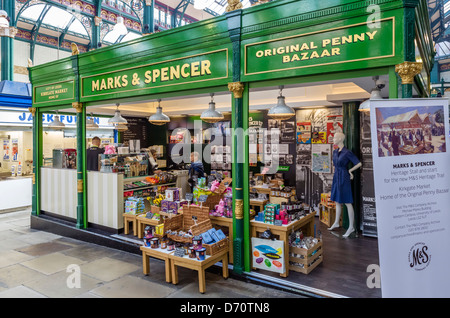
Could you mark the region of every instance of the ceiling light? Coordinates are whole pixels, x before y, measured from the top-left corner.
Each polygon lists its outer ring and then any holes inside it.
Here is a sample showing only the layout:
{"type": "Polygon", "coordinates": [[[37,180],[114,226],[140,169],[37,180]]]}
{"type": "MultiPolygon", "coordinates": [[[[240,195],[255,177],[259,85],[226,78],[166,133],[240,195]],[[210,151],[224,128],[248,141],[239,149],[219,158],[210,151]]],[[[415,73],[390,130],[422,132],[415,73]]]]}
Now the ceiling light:
{"type": "Polygon", "coordinates": [[[156,113],[149,117],[149,122],[155,125],[163,125],[169,122],[170,122],[170,118],[162,112],[162,108],[160,105],[161,100],[159,98],[158,102],[158,106],[156,110],[156,113]]]}
{"type": "Polygon", "coordinates": [[[99,128],[98,124],[95,123],[94,118],[92,113],[91,112],[91,117],[89,118],[87,118],[86,123],[86,129],[91,130],[97,130],[99,128]]]}
{"type": "Polygon", "coordinates": [[[280,94],[278,97],[277,105],[269,109],[268,116],[273,119],[281,120],[285,120],[289,119],[295,115],[295,111],[291,107],[287,106],[285,102],[285,98],[282,94],[283,86],[280,86],[280,94]]]}
{"type": "Polygon", "coordinates": [[[220,112],[215,109],[215,103],[213,99],[214,94],[212,92],[211,97],[211,101],[209,104],[209,109],[203,112],[200,117],[201,119],[202,120],[208,123],[215,123],[223,120],[224,119],[224,115],[220,112]]]}
{"type": "Polygon", "coordinates": [[[116,105],[117,107],[114,117],[110,118],[108,121],[109,124],[112,125],[122,124],[126,124],[128,123],[126,119],[122,117],[119,110],[118,109],[120,104],[117,103],[116,105]]]}
{"type": "Polygon", "coordinates": [[[53,122],[49,123],[48,126],[50,128],[54,130],[63,130],[61,129],[65,128],[65,124],[60,121],[60,118],[56,111],[56,116],[55,114],[53,122]]]}

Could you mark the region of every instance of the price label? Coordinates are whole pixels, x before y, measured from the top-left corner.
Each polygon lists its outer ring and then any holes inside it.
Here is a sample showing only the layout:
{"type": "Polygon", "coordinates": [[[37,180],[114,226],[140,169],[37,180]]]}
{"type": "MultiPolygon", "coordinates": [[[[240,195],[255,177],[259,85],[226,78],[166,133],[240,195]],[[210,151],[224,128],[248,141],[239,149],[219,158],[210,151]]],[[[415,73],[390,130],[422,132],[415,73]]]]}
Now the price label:
{"type": "Polygon", "coordinates": [[[185,249],[183,248],[176,248],[174,252],[174,255],[180,257],[184,257],[185,255],[185,249]]]}
{"type": "Polygon", "coordinates": [[[200,195],[199,199],[197,200],[200,202],[206,202],[206,201],[208,197],[208,195],[200,195]]]}
{"type": "Polygon", "coordinates": [[[193,198],[193,193],[186,193],[185,196],[186,200],[190,202],[192,202],[193,198]]]}

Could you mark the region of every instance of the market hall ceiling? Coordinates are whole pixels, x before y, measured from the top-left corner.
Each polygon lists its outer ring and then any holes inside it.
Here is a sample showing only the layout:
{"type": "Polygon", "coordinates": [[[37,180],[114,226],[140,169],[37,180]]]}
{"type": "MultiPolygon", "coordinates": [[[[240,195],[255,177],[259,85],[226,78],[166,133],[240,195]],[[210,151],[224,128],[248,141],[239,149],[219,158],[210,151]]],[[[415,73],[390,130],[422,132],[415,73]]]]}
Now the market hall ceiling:
{"type": "MultiPolygon", "coordinates": [[[[18,30],[16,38],[30,43],[30,52],[33,53],[35,44],[53,47],[70,52],[70,42],[76,43],[82,52],[88,51],[92,46],[92,28],[97,23],[100,29],[100,44],[105,46],[127,41],[140,37],[145,33],[143,26],[145,0],[86,0],[82,1],[46,0],[15,0],[16,23],[18,30]],[[114,29],[118,17],[123,17],[128,34],[118,34],[114,29]],[[96,16],[100,16],[101,20],[96,20],[96,16]]],[[[195,0],[204,3],[205,7],[198,10],[198,3],[194,8],[194,0],[162,0],[155,1],[154,18],[155,31],[161,31],[217,16],[223,14],[227,5],[227,0],[195,0]]],[[[243,8],[249,7],[254,0],[242,0],[243,8]]],[[[34,60],[32,54],[30,59],[34,60]]]]}

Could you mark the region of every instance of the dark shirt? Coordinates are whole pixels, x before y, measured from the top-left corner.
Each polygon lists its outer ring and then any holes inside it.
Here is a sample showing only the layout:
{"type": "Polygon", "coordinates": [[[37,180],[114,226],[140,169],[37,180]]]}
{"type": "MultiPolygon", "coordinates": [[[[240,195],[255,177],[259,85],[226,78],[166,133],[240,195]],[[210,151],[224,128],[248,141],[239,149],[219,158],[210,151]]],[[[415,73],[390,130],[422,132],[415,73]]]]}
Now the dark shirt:
{"type": "Polygon", "coordinates": [[[96,146],[93,146],[87,149],[86,165],[86,169],[89,171],[97,171],[99,170],[98,165],[99,155],[104,153],[104,149],[96,146]]]}
{"type": "Polygon", "coordinates": [[[189,170],[189,177],[198,176],[196,177],[200,178],[204,177],[204,170],[203,163],[199,161],[191,163],[191,166],[189,170]]]}

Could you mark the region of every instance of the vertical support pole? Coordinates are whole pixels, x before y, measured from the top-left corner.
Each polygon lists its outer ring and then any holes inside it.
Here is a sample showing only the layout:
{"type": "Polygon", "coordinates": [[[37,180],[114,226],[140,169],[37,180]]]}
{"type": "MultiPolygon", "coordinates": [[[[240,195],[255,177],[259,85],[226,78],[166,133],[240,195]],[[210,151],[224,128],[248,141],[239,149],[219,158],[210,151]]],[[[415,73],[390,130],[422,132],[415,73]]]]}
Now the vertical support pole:
{"type": "Polygon", "coordinates": [[[419,0],[404,0],[404,33],[403,37],[404,41],[404,62],[400,64],[396,65],[396,71],[402,79],[402,98],[413,98],[413,91],[414,77],[420,73],[422,69],[422,63],[415,62],[416,59],[415,54],[415,10],[419,3],[419,0]]]}
{"type": "Polygon", "coordinates": [[[149,34],[154,33],[155,29],[154,16],[154,11],[155,1],[153,0],[145,0],[143,14],[143,28],[142,33],[145,34],[149,34]]]}
{"type": "MultiPolygon", "coordinates": [[[[244,181],[248,176],[248,166],[244,170],[244,165],[248,163],[245,157],[249,150],[245,148],[245,139],[246,132],[244,128],[243,92],[245,87],[244,83],[234,82],[228,85],[230,91],[233,92],[232,111],[232,119],[233,125],[232,133],[233,143],[232,147],[233,155],[233,164],[232,177],[234,209],[233,220],[234,229],[233,252],[234,258],[233,263],[235,272],[239,274],[244,271],[245,259],[245,243],[246,239],[244,235],[245,221],[244,216],[249,209],[245,210],[246,205],[248,209],[248,196],[245,198],[244,189],[244,181]],[[247,175],[244,174],[247,170],[247,175]]],[[[247,118],[247,127],[248,125],[248,116],[247,118]]]]}
{"type": "Polygon", "coordinates": [[[4,80],[13,81],[14,67],[14,58],[13,60],[14,52],[14,38],[17,32],[15,17],[15,1],[5,1],[2,10],[6,11],[10,22],[10,26],[1,37],[1,80],[4,81],[4,80]]]}
{"type": "Polygon", "coordinates": [[[244,190],[246,183],[248,186],[248,138],[246,135],[248,124],[248,85],[240,82],[241,68],[241,53],[240,49],[241,41],[242,10],[237,10],[226,13],[229,34],[232,44],[232,54],[233,64],[232,74],[233,82],[228,84],[229,91],[233,93],[232,107],[233,155],[232,179],[234,212],[233,217],[233,253],[234,257],[233,264],[233,271],[240,275],[248,267],[249,251],[249,216],[249,204],[248,187],[244,190]],[[246,98],[244,103],[243,95],[244,91],[246,98]]]}
{"type": "MultiPolygon", "coordinates": [[[[360,147],[360,115],[358,110],[360,102],[354,101],[343,103],[343,131],[346,137],[344,143],[346,148],[348,149],[353,153],[361,160],[360,147]]],[[[359,231],[360,226],[361,188],[360,171],[353,171],[354,178],[352,181],[352,190],[354,214],[354,226],[356,231],[359,231]]],[[[343,223],[343,227],[347,228],[349,227],[347,210],[344,204],[343,223]]]]}
{"type": "Polygon", "coordinates": [[[84,148],[85,142],[85,120],[86,116],[85,107],[79,102],[75,102],[71,105],[76,109],[77,117],[77,219],[76,228],[85,228],[85,199],[84,195],[85,193],[84,184],[85,176],[84,169],[85,163],[84,156],[85,152],[84,148]]]}
{"type": "Polygon", "coordinates": [[[29,110],[33,117],[32,134],[33,132],[33,166],[32,189],[32,209],[31,214],[37,217],[40,213],[39,202],[39,182],[36,182],[40,179],[38,178],[40,166],[39,165],[39,138],[43,138],[40,134],[41,129],[42,125],[42,117],[38,109],[34,107],[30,107],[29,110]]]}

